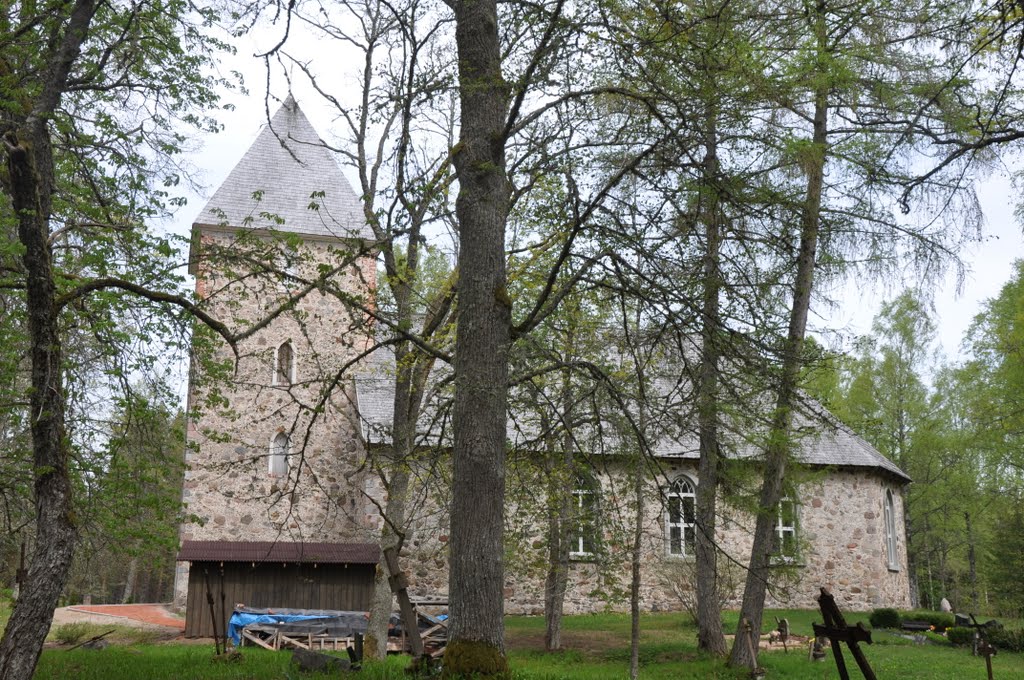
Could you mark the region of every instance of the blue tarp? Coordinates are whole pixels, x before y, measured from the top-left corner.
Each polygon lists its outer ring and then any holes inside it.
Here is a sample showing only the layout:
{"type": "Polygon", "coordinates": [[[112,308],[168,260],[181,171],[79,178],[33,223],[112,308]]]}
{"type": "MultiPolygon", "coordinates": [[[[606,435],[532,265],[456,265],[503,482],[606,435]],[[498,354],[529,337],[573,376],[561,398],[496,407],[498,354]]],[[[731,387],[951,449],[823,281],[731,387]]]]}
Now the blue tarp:
{"type": "MultiPolygon", "coordinates": [[[[312,609],[263,609],[239,606],[234,611],[228,623],[227,635],[233,640],[236,645],[240,644],[241,630],[246,626],[255,624],[272,626],[282,633],[300,635],[323,635],[333,637],[351,637],[356,633],[365,634],[368,623],[368,613],[361,611],[320,610],[312,609]]],[[[400,635],[402,627],[398,615],[392,614],[389,625],[388,635],[400,635]]]]}
{"type": "Polygon", "coordinates": [[[250,613],[235,610],[229,620],[227,634],[237,647],[240,643],[241,631],[245,626],[253,624],[277,624],[330,618],[329,616],[321,615],[250,613]]]}

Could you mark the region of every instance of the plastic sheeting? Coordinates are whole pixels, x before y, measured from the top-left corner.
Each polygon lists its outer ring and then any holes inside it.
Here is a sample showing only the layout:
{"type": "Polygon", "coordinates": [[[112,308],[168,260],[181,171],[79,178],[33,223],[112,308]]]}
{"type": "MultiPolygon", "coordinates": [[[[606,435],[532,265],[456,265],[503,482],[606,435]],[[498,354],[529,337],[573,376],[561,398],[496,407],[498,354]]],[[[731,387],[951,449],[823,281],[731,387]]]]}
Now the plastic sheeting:
{"type": "MultiPolygon", "coordinates": [[[[236,608],[229,620],[227,634],[236,646],[240,644],[242,628],[252,624],[271,625],[285,634],[304,635],[325,635],[329,637],[351,637],[356,633],[365,634],[368,622],[368,613],[360,611],[313,610],[293,609],[259,609],[247,608],[236,608]]],[[[399,634],[401,630],[399,618],[392,614],[389,635],[399,634]]]]}

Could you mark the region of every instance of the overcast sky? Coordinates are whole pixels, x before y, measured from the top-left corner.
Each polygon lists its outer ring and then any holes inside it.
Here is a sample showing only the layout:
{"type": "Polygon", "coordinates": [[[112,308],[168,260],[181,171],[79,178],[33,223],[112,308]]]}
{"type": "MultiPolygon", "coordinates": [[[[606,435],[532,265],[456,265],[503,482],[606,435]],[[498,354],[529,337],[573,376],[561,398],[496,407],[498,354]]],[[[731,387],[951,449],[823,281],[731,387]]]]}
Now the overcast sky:
{"type": "MultiPolygon", "coordinates": [[[[967,246],[962,253],[969,270],[959,292],[952,275],[934,291],[935,314],[942,350],[948,358],[956,359],[964,333],[984,301],[997,295],[1010,276],[1013,261],[1024,256],[1024,242],[1020,226],[1013,213],[1017,197],[1006,172],[996,172],[977,187],[985,217],[985,227],[981,241],[967,246]]],[[[179,211],[171,225],[175,232],[184,235],[212,192],[225,178],[253,141],[265,120],[264,105],[265,73],[261,62],[249,56],[259,48],[250,40],[239,44],[238,56],[224,63],[224,69],[238,69],[244,73],[251,94],[247,97],[232,92],[225,99],[237,107],[218,116],[224,126],[224,132],[199,139],[202,149],[189,158],[199,170],[198,181],[206,187],[204,195],[190,195],[188,205],[179,211]]],[[[819,317],[817,324],[839,329],[840,333],[832,334],[825,340],[838,350],[857,335],[869,332],[872,319],[882,303],[898,294],[900,289],[875,290],[854,284],[843,293],[840,306],[823,319],[819,317]]],[[[335,122],[319,96],[296,79],[295,96],[320,135],[329,141],[338,141],[332,136],[335,122]]],[[[271,87],[273,94],[282,97],[288,92],[283,82],[274,82],[271,87]]],[[[271,102],[271,115],[276,111],[277,103],[271,102]]]]}

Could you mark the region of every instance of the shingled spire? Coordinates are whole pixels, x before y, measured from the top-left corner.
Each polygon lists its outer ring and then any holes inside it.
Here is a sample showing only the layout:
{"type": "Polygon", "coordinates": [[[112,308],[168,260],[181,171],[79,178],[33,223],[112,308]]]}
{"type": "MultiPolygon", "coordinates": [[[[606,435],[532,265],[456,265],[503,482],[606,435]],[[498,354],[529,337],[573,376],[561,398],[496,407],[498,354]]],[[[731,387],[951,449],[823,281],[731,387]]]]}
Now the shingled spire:
{"type": "Polygon", "coordinates": [[[293,98],[289,95],[270,121],[261,131],[255,141],[214,194],[195,221],[195,226],[215,226],[258,229],[270,228],[304,235],[367,239],[373,238],[364,218],[360,201],[338,166],[335,160],[293,98]]]}

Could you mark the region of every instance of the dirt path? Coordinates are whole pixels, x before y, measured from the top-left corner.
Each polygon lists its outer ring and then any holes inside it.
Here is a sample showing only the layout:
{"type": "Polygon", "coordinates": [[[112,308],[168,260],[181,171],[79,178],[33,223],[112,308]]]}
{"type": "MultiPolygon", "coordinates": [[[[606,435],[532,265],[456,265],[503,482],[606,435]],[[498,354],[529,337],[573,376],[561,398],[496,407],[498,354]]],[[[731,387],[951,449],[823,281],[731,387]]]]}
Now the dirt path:
{"type": "Polygon", "coordinates": [[[184,631],[184,619],[173,614],[162,604],[138,604],[134,605],[79,605],[55,609],[53,622],[54,626],[79,622],[122,625],[152,630],[167,634],[179,634],[184,631]]]}

